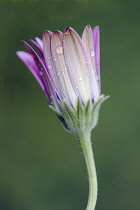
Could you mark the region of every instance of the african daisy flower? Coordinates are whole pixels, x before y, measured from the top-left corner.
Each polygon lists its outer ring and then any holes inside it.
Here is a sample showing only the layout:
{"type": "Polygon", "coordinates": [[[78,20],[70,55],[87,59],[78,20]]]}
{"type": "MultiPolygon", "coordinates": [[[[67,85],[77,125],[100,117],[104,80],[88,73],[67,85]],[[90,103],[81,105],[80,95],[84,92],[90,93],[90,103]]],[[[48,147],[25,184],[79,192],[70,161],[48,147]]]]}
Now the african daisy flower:
{"type": "Polygon", "coordinates": [[[69,27],[64,30],[64,33],[57,31],[51,32],[47,30],[43,35],[43,39],[36,38],[30,41],[39,53],[39,56],[32,47],[24,41],[22,41],[29,52],[19,51],[17,52],[17,56],[22,60],[34,76],[40,85],[48,99],[50,103],[50,106],[62,123],[66,130],[74,134],[78,139],[84,154],[89,178],[89,198],[86,210],[94,210],[95,208],[97,196],[97,183],[96,172],[90,137],[91,131],[96,125],[98,121],[99,110],[101,105],[108,97],[108,96],[101,95],[100,70],[100,52],[99,31],[99,27],[97,26],[92,29],[89,25],[85,27],[81,38],[74,29],[69,27]]]}

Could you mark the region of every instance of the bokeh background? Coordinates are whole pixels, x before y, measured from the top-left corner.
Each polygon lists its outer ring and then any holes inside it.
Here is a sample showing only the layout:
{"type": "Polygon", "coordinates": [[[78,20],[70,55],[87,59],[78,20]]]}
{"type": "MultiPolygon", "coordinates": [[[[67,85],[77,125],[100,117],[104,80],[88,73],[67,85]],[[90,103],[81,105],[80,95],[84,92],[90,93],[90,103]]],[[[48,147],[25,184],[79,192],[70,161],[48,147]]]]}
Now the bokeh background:
{"type": "Polygon", "coordinates": [[[101,108],[99,124],[92,134],[93,146],[96,162],[99,186],[99,194],[96,210],[140,210],[140,204],[140,98],[140,2],[137,0],[110,0],[106,1],[102,0],[56,0],[12,1],[0,0],[0,6],[0,120],[0,210],[84,210],[86,206],[88,194],[88,180],[84,160],[77,142],[72,135],[65,132],[56,117],[48,107],[48,103],[41,89],[33,77],[21,61],[16,57],[15,52],[24,49],[20,40],[27,40],[37,36],[42,37],[42,34],[45,29],[54,30],[58,29],[63,31],[65,27],[70,26],[75,28],[80,35],[87,24],[89,24],[93,27],[99,24],[101,33],[101,63],[102,93],[112,96],[101,108]]]}

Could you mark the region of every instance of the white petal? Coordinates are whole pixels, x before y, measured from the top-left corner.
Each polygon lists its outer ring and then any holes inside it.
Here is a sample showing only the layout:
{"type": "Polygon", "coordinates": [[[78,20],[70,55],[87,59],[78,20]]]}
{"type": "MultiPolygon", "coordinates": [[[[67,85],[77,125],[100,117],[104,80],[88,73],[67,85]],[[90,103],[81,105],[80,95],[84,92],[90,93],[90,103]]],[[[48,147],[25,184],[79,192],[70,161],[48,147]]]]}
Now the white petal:
{"type": "Polygon", "coordinates": [[[71,105],[72,103],[74,107],[76,107],[77,101],[77,97],[76,93],[75,93],[70,80],[69,77],[65,63],[63,52],[62,40],[63,34],[63,33],[59,31],[55,31],[52,36],[51,39],[51,51],[53,60],[53,64],[55,71],[55,72],[57,76],[57,80],[59,81],[57,85],[59,86],[59,90],[61,90],[61,94],[63,98],[67,100],[71,105]]]}
{"type": "Polygon", "coordinates": [[[93,94],[94,101],[98,101],[97,100],[99,97],[100,93],[99,89],[98,80],[101,78],[97,78],[100,76],[97,73],[96,69],[95,56],[94,42],[93,37],[92,28],[90,26],[86,26],[82,36],[82,41],[84,45],[88,56],[90,61],[91,67],[90,76],[91,82],[92,96],[93,94]]]}
{"type": "Polygon", "coordinates": [[[64,56],[69,75],[70,78],[75,90],[84,103],[86,103],[91,97],[91,93],[89,76],[89,72],[88,61],[87,62],[85,51],[81,40],[78,34],[71,28],[67,28],[64,33],[63,43],[64,51],[64,56]]]}

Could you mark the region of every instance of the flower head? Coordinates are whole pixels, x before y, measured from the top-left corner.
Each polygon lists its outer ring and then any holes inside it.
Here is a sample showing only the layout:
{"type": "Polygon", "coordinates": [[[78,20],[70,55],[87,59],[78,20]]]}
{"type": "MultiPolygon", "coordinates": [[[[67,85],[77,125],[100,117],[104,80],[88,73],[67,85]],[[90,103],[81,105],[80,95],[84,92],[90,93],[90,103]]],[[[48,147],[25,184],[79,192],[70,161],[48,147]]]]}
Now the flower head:
{"type": "Polygon", "coordinates": [[[81,104],[81,107],[85,108],[89,103],[92,108],[99,100],[105,97],[101,95],[100,72],[100,52],[99,31],[99,27],[97,26],[92,29],[89,25],[85,27],[81,38],[74,29],[69,27],[65,29],[63,33],[59,31],[54,31],[53,33],[49,31],[45,31],[43,35],[43,39],[35,38],[35,40],[30,40],[40,55],[40,56],[36,53],[32,47],[24,41],[22,41],[27,49],[29,53],[22,51],[17,51],[17,56],[22,60],[32,73],[39,83],[48,99],[51,104],[51,106],[55,111],[63,123],[64,124],[68,124],[66,121],[64,111],[70,108],[76,113],[78,104],[81,104]]]}

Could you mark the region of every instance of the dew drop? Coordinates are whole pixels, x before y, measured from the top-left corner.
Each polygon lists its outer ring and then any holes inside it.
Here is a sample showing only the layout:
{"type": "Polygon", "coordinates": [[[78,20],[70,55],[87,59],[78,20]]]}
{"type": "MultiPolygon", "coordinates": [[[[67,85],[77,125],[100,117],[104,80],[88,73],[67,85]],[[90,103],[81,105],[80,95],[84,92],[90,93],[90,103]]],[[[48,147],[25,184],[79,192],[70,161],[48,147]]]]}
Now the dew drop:
{"type": "Polygon", "coordinates": [[[56,51],[59,55],[63,54],[63,49],[62,45],[60,45],[56,47],[56,51]]]}
{"type": "Polygon", "coordinates": [[[97,74],[96,76],[96,80],[99,80],[99,76],[97,74]]]}
{"type": "Polygon", "coordinates": [[[81,82],[83,78],[82,77],[81,75],[79,78],[79,79],[81,82]]]}
{"type": "Polygon", "coordinates": [[[60,72],[57,72],[57,75],[60,76],[60,72]]]}
{"type": "Polygon", "coordinates": [[[67,70],[66,66],[65,68],[64,68],[66,72],[67,70]]]}
{"type": "Polygon", "coordinates": [[[43,71],[41,71],[39,72],[41,76],[43,75],[43,71]]]}
{"type": "Polygon", "coordinates": [[[92,49],[90,53],[91,55],[92,58],[95,54],[93,50],[92,49]]]}
{"type": "Polygon", "coordinates": [[[78,85],[77,84],[76,89],[78,89],[78,85]]]}
{"type": "Polygon", "coordinates": [[[52,65],[48,65],[48,68],[51,69],[52,69],[52,65]]]}
{"type": "Polygon", "coordinates": [[[57,60],[57,58],[54,58],[55,63],[57,60]]]}

